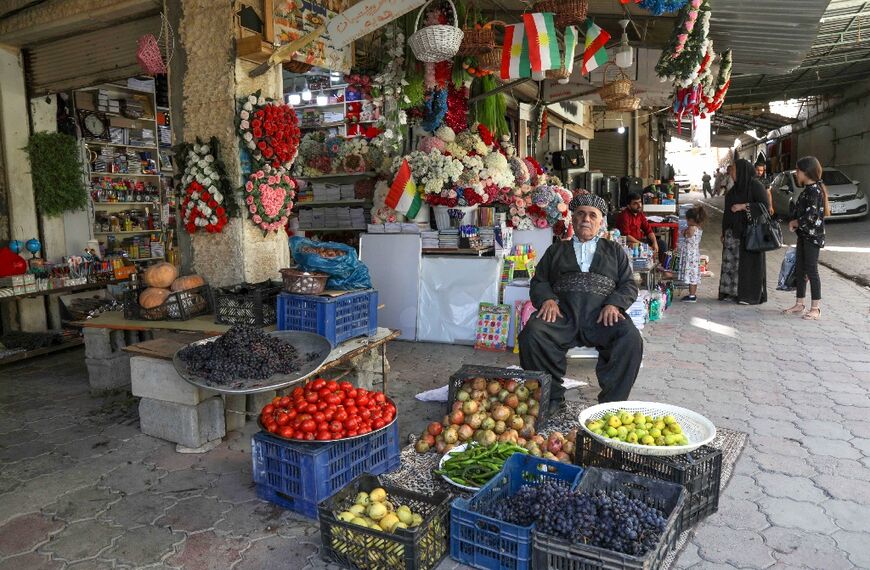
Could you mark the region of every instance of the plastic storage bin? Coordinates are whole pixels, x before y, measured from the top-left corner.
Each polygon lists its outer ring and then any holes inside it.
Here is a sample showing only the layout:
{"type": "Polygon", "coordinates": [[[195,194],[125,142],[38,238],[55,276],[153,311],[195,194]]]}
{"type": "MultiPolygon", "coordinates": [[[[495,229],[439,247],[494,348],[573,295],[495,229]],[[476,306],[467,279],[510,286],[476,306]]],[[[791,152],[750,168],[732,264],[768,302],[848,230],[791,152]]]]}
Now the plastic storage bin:
{"type": "Polygon", "coordinates": [[[541,427],[546,419],[549,406],[551,376],[543,372],[526,371],[519,369],[514,369],[473,365],[464,365],[450,377],[448,385],[448,394],[447,413],[449,413],[458,392],[466,380],[481,377],[487,379],[512,379],[521,384],[528,380],[539,380],[541,387],[541,394],[538,419],[535,426],[541,427]]]}
{"type": "Polygon", "coordinates": [[[400,461],[400,447],[398,422],[394,422],[390,427],[366,437],[336,442],[300,444],[288,442],[264,432],[255,433],[252,437],[253,476],[258,497],[311,518],[317,518],[317,504],[344,487],[355,478],[364,473],[382,474],[398,468],[400,461]]]}
{"type": "Polygon", "coordinates": [[[376,476],[364,474],[318,506],[324,559],[352,569],[381,570],[430,570],[436,567],[448,552],[448,521],[450,496],[443,492],[427,495],[382,483],[376,476]],[[380,486],[386,490],[389,501],[395,505],[405,505],[423,517],[423,521],[419,526],[406,529],[399,529],[391,533],[360,526],[339,520],[334,513],[345,510],[354,504],[355,497],[360,491],[369,492],[380,486]]]}
{"type": "Polygon", "coordinates": [[[377,317],[378,293],[374,289],[344,294],[337,297],[302,295],[283,293],[278,296],[277,305],[277,330],[292,330],[317,333],[327,338],[333,347],[349,339],[366,335],[371,336],[377,332],[377,317]]]}
{"type": "Polygon", "coordinates": [[[275,324],[276,320],[276,299],[281,290],[281,286],[269,281],[265,281],[257,284],[243,283],[229,287],[218,288],[212,289],[214,300],[215,322],[219,324],[256,326],[260,327],[275,324]]]}
{"type": "Polygon", "coordinates": [[[532,560],[532,531],[535,525],[521,526],[512,524],[484,515],[481,511],[516,494],[522,486],[536,485],[548,479],[558,481],[570,488],[575,487],[582,476],[583,469],[572,465],[521,454],[514,454],[505,462],[502,472],[488,483],[470,499],[455,499],[451,509],[451,558],[475,568],[498,570],[528,570],[532,560]]]}
{"type": "Polygon", "coordinates": [[[675,546],[679,535],[678,522],[685,504],[686,491],[682,486],[633,474],[606,469],[588,468],[577,487],[577,492],[591,492],[602,489],[613,491],[619,491],[652,504],[661,510],[667,518],[665,530],[655,548],[642,557],[632,556],[603,548],[569,541],[533,531],[533,557],[535,570],[587,570],[591,569],[614,570],[655,570],[661,568],[668,554],[675,546]]]}
{"type": "Polygon", "coordinates": [[[612,469],[638,474],[684,486],[687,491],[686,503],[678,523],[678,529],[680,533],[718,510],[722,464],[722,451],[709,446],[703,446],[690,453],[672,456],[648,456],[614,449],[578,430],[575,452],[575,463],[587,468],[592,467],[612,469]]]}

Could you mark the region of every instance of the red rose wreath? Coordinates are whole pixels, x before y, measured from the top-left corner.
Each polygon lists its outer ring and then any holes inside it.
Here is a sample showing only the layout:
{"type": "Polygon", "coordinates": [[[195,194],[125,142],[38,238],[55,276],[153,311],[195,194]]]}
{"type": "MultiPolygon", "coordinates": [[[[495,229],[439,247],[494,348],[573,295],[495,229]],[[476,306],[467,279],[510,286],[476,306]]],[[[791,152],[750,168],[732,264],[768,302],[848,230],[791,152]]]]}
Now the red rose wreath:
{"type": "Polygon", "coordinates": [[[238,132],[250,154],[256,167],[261,167],[268,164],[276,169],[281,168],[289,169],[295,159],[300,140],[299,119],[291,106],[264,98],[259,91],[243,100],[239,114],[238,132]]]}

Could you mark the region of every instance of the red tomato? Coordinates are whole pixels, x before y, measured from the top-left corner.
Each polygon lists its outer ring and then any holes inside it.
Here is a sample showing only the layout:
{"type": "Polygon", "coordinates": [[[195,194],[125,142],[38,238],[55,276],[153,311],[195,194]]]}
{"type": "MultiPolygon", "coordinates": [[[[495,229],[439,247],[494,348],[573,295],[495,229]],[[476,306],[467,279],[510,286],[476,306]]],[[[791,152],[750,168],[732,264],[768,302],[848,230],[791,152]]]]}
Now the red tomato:
{"type": "Polygon", "coordinates": [[[353,437],[358,435],[358,432],[355,430],[351,430],[353,431],[347,431],[345,436],[342,437],[353,437]]]}
{"type": "Polygon", "coordinates": [[[316,431],[317,425],[313,419],[309,419],[302,422],[300,427],[304,432],[308,433],[312,433],[316,431]]]}
{"type": "Polygon", "coordinates": [[[294,439],[298,439],[302,440],[305,439],[306,433],[300,430],[297,430],[294,434],[293,440],[294,439]]]}
{"type": "Polygon", "coordinates": [[[314,433],[313,432],[311,433],[306,433],[304,437],[305,440],[311,441],[315,440],[316,437],[314,433]]]}
{"type": "Polygon", "coordinates": [[[295,387],[291,393],[292,398],[297,399],[303,397],[304,397],[304,390],[302,387],[298,386],[296,387],[295,387]]]}
{"type": "Polygon", "coordinates": [[[369,394],[368,390],[367,390],[363,388],[357,388],[358,397],[359,396],[363,395],[367,395],[369,394]]]}
{"type": "Polygon", "coordinates": [[[339,383],[339,388],[342,390],[346,391],[354,389],[354,388],[353,384],[347,381],[341,381],[343,382],[339,383]]]}
{"type": "Polygon", "coordinates": [[[291,408],[287,413],[288,416],[291,420],[297,417],[298,413],[296,410],[291,408]]]}
{"type": "Polygon", "coordinates": [[[351,390],[346,390],[346,398],[349,399],[356,399],[358,393],[356,389],[349,389],[351,390]]]}
{"type": "Polygon", "coordinates": [[[349,405],[345,407],[345,411],[346,411],[349,417],[352,416],[356,415],[358,412],[357,406],[353,405],[349,405]]]}
{"type": "Polygon", "coordinates": [[[341,397],[333,393],[331,393],[325,396],[324,400],[328,405],[335,406],[341,404],[343,400],[341,397]]]}
{"type": "Polygon", "coordinates": [[[280,407],[284,407],[285,408],[289,407],[292,401],[290,397],[286,396],[282,396],[280,400],[280,407]]]}
{"type": "Polygon", "coordinates": [[[358,431],[358,434],[362,435],[368,433],[372,432],[371,427],[363,425],[358,431]]]}
{"type": "Polygon", "coordinates": [[[329,423],[329,428],[331,432],[335,433],[339,433],[343,430],[343,426],[341,422],[339,421],[334,420],[329,423]]]}
{"type": "Polygon", "coordinates": [[[362,420],[370,420],[372,417],[372,412],[368,409],[364,409],[360,411],[359,415],[362,420]]]}
{"type": "Polygon", "coordinates": [[[317,404],[317,410],[321,411],[325,409],[330,405],[325,402],[326,401],[319,401],[317,404]]]}
{"type": "Polygon", "coordinates": [[[335,414],[335,410],[332,408],[328,408],[322,412],[326,421],[330,421],[334,419],[335,414]]]}
{"type": "Polygon", "coordinates": [[[278,430],[278,425],[273,421],[269,421],[271,422],[264,422],[264,425],[265,429],[271,433],[276,433],[278,430]]]}
{"type": "Polygon", "coordinates": [[[319,378],[308,384],[307,388],[310,390],[317,391],[324,387],[326,383],[325,379],[319,378]]]}
{"type": "Polygon", "coordinates": [[[281,398],[282,397],[276,396],[277,397],[273,398],[271,403],[275,406],[277,406],[280,404],[281,398]]]}
{"type": "Polygon", "coordinates": [[[320,423],[324,421],[325,421],[325,413],[319,411],[313,414],[313,418],[316,422],[320,423]]]}
{"type": "Polygon", "coordinates": [[[275,406],[272,404],[267,404],[262,410],[262,415],[267,415],[272,414],[275,410],[275,406]]]}
{"type": "Polygon", "coordinates": [[[348,418],[348,414],[346,410],[344,409],[338,409],[334,415],[334,419],[338,421],[343,422],[348,418]]]}
{"type": "Polygon", "coordinates": [[[372,422],[372,426],[375,430],[383,428],[386,424],[385,420],[381,419],[382,418],[377,418],[372,422]]]}
{"type": "Polygon", "coordinates": [[[356,398],[356,404],[359,408],[363,408],[368,407],[370,400],[368,396],[366,395],[361,395],[356,398]]]}
{"type": "Polygon", "coordinates": [[[328,440],[332,439],[332,434],[328,431],[321,431],[317,433],[316,439],[322,441],[328,440]]]}
{"type": "Polygon", "coordinates": [[[333,392],[339,389],[339,385],[336,381],[332,380],[326,382],[325,387],[329,389],[332,393],[333,392]]]}
{"type": "Polygon", "coordinates": [[[319,397],[318,393],[316,392],[308,392],[305,396],[305,401],[309,403],[314,403],[318,401],[319,397]]]}
{"type": "Polygon", "coordinates": [[[315,403],[311,403],[306,405],[305,411],[310,414],[313,414],[320,410],[319,409],[318,405],[315,403]]]}
{"type": "Polygon", "coordinates": [[[290,439],[294,438],[295,431],[292,427],[288,426],[283,426],[278,433],[282,437],[290,439]]]}
{"type": "Polygon", "coordinates": [[[344,426],[349,432],[358,430],[359,426],[359,420],[355,417],[352,416],[343,422],[344,426]]]}
{"type": "Polygon", "coordinates": [[[282,412],[277,415],[275,422],[280,426],[286,426],[290,421],[291,419],[286,412],[282,412]]]}
{"type": "Polygon", "coordinates": [[[373,397],[374,397],[375,402],[380,403],[378,404],[383,403],[386,401],[386,397],[384,393],[380,392],[376,392],[373,397]]]}

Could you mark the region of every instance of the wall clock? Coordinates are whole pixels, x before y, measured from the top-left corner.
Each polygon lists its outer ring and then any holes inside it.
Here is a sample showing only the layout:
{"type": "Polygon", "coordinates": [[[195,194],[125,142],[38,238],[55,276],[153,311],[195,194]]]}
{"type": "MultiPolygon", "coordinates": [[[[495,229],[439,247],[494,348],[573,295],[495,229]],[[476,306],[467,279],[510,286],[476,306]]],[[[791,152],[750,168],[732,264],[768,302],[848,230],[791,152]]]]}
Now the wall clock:
{"type": "Polygon", "coordinates": [[[79,121],[84,137],[90,139],[96,139],[110,141],[109,126],[109,121],[106,115],[100,112],[78,109],[79,121]]]}

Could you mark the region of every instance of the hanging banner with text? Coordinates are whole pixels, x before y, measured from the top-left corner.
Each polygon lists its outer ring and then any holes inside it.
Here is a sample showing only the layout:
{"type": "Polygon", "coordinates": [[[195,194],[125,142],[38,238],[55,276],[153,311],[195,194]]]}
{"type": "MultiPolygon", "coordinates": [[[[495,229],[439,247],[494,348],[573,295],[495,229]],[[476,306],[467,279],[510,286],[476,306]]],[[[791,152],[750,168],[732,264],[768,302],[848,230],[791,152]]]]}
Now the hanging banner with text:
{"type": "Polygon", "coordinates": [[[374,31],[414,9],[421,7],[426,0],[362,0],[331,19],[327,25],[327,34],[331,45],[335,48],[341,48],[362,37],[374,31]]]}

